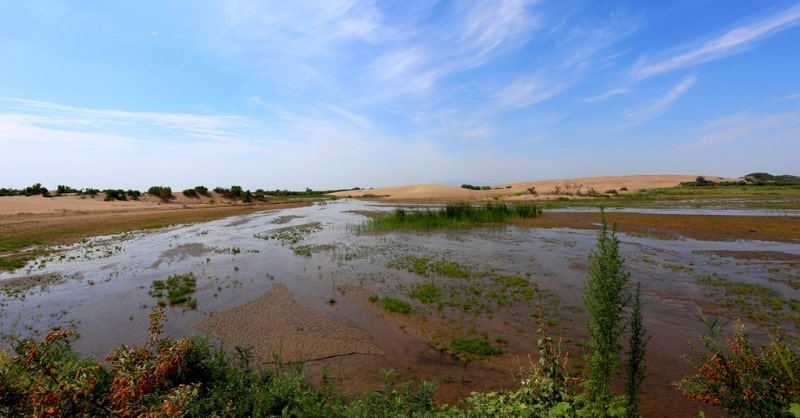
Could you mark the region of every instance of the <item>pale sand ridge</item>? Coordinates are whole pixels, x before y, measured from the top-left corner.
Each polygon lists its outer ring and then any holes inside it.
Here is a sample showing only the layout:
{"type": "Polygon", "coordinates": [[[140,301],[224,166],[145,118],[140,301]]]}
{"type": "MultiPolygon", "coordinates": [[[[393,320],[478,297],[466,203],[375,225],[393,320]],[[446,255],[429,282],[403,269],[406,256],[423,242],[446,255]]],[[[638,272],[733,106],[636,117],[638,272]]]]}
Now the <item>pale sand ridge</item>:
{"type": "MultiPolygon", "coordinates": [[[[385,187],[364,190],[346,191],[334,193],[336,197],[359,197],[367,195],[380,196],[380,200],[393,201],[479,201],[492,199],[509,200],[549,199],[564,196],[566,191],[586,193],[591,189],[601,193],[611,190],[632,192],[643,189],[672,187],[684,182],[696,181],[697,175],[626,175],[533,181],[506,183],[492,186],[491,190],[471,190],[459,187],[431,184],[385,187]],[[529,190],[533,186],[538,194],[532,195],[529,190]],[[561,193],[556,193],[557,187],[561,193]]],[[[704,176],[707,180],[716,181],[722,178],[714,176],[704,176]]]]}

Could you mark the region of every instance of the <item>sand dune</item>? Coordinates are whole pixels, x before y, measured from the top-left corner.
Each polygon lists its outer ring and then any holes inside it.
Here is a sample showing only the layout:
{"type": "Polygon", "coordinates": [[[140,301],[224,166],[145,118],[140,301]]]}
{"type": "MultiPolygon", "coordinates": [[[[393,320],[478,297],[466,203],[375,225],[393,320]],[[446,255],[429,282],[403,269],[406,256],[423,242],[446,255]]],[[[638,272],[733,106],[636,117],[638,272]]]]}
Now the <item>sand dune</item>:
{"type": "MultiPolygon", "coordinates": [[[[565,196],[569,194],[588,193],[591,188],[600,193],[610,190],[634,192],[642,189],[671,187],[683,182],[694,181],[698,175],[629,175],[625,176],[608,176],[519,182],[493,185],[491,190],[470,190],[459,187],[430,184],[375,188],[367,190],[338,192],[333,194],[339,197],[358,197],[366,195],[381,196],[380,200],[393,201],[478,201],[492,199],[510,200],[551,199],[565,196]],[[535,188],[535,197],[530,191],[531,187],[535,188]]],[[[710,180],[723,179],[716,176],[703,176],[710,180]]]]}

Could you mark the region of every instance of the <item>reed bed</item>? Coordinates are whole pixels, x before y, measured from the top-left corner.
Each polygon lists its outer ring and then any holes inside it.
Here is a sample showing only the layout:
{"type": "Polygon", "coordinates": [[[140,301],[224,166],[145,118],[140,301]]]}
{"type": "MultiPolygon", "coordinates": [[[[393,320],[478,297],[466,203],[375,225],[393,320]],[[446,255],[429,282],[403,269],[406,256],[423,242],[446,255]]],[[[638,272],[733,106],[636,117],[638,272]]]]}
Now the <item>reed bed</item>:
{"type": "Polygon", "coordinates": [[[357,232],[400,230],[423,230],[457,228],[488,224],[501,224],[517,219],[522,219],[538,217],[542,214],[542,209],[534,203],[525,202],[505,203],[488,203],[477,205],[462,202],[460,203],[449,203],[439,209],[426,208],[412,209],[398,208],[390,215],[369,220],[358,227],[357,232]]]}

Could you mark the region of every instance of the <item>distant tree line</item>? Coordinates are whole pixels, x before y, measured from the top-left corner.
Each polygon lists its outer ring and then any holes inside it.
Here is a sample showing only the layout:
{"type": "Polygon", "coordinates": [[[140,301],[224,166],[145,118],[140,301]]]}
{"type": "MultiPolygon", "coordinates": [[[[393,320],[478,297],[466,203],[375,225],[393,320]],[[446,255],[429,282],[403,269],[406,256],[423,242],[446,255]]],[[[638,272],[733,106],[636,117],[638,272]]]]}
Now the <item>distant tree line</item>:
{"type": "Polygon", "coordinates": [[[490,186],[479,186],[468,184],[463,184],[459,187],[466,189],[473,190],[490,190],[493,188],[490,186]]]}
{"type": "MultiPolygon", "coordinates": [[[[253,191],[244,189],[238,185],[233,185],[229,187],[216,186],[212,191],[225,199],[240,200],[244,202],[265,201],[269,198],[306,197],[306,198],[317,197],[340,191],[355,190],[363,190],[357,186],[351,189],[321,190],[313,190],[308,187],[304,190],[296,191],[276,189],[272,191],[261,189],[253,191]]],[[[104,192],[106,201],[114,201],[139,200],[144,194],[138,190],[110,189],[103,190],[91,188],[78,189],[65,185],[58,185],[55,191],[56,196],[70,194],[94,197],[104,192]]],[[[40,183],[36,183],[23,189],[5,188],[0,188],[0,196],[28,196],[41,195],[47,197],[53,197],[48,189],[40,183]]],[[[172,187],[159,185],[147,188],[147,194],[159,198],[165,202],[174,198],[172,187]]],[[[203,185],[183,190],[182,194],[188,198],[212,197],[210,190],[203,185]]]]}

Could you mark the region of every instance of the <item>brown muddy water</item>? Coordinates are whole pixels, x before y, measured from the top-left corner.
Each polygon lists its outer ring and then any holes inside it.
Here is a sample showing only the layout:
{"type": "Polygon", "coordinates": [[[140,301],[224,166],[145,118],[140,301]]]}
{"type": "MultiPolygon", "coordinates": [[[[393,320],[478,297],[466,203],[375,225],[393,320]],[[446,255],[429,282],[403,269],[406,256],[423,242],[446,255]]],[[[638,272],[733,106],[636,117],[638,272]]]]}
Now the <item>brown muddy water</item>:
{"type": "MultiPolygon", "coordinates": [[[[191,272],[197,278],[196,309],[168,306],[165,332],[175,338],[198,332],[200,321],[255,301],[279,284],[294,298],[282,306],[299,306],[333,324],[314,344],[324,345],[336,329],[359,333],[371,342],[371,349],[326,355],[324,350],[308,350],[307,365],[313,379],[319,376],[324,365],[348,394],[375,388],[382,382],[381,369],[394,370],[396,381],[423,379],[437,382],[437,399],[451,403],[471,392],[515,388],[531,359],[537,359],[536,331],[543,320],[550,335],[563,336],[572,353],[571,364],[581,363],[577,342],[585,337],[582,292],[588,253],[595,246],[596,232],[583,230],[528,228],[510,226],[417,233],[356,234],[353,228],[366,220],[365,213],[393,210],[393,206],[350,200],[339,200],[311,206],[253,214],[206,223],[91,239],[30,263],[25,269],[0,274],[0,330],[4,335],[41,336],[54,327],[70,327],[80,335],[75,348],[101,359],[120,344],[140,344],[147,339],[148,314],[159,301],[149,294],[153,281],[191,272]],[[504,350],[504,355],[483,359],[455,355],[450,345],[452,337],[486,338],[504,350]],[[415,312],[406,315],[385,312],[375,297],[390,296],[410,302],[415,312]],[[417,293],[423,284],[438,291],[439,302],[423,303],[417,293]],[[545,319],[536,319],[538,306],[545,312],[545,319]]],[[[648,349],[648,371],[642,412],[646,416],[696,416],[699,409],[713,412],[710,407],[684,399],[670,384],[692,370],[682,357],[704,331],[697,317],[697,308],[732,320],[741,319],[756,338],[776,323],[795,333],[800,315],[789,301],[800,300],[800,244],[753,241],[710,242],[687,239],[663,240],[620,235],[621,247],[633,280],[642,282],[642,303],[646,326],[652,337],[648,349]],[[771,298],[767,302],[726,283],[756,285],[771,298]]],[[[261,315],[284,318],[266,308],[235,325],[243,332],[268,332],[272,341],[290,338],[286,333],[307,331],[309,324],[282,329],[257,327],[261,315]]],[[[292,359],[298,353],[283,353],[292,359]]]]}

